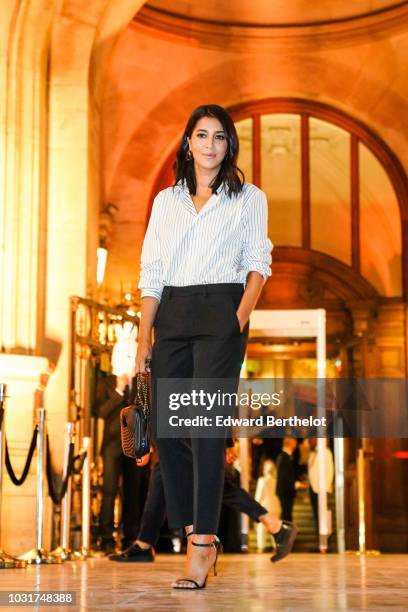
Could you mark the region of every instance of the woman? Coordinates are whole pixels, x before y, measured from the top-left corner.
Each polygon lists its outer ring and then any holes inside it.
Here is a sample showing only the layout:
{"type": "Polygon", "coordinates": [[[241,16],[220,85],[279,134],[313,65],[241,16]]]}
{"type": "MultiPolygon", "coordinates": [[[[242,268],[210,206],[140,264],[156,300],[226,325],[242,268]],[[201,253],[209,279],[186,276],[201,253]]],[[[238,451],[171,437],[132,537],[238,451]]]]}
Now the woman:
{"type": "MultiPolygon", "coordinates": [[[[267,204],[265,194],[253,185],[245,183],[236,165],[239,145],[236,129],[228,113],[216,104],[197,107],[187,122],[175,163],[175,185],[159,193],[155,199],[142,250],[140,284],[142,302],[136,370],[144,373],[147,359],[152,358],[152,374],[155,381],[165,378],[233,379],[237,388],[248,335],[248,321],[266,279],[270,275],[271,243],[267,237],[267,204]],[[152,351],[151,336],[153,325],[155,329],[155,342],[152,351]]],[[[175,528],[184,526],[189,537],[185,578],[174,581],[173,588],[195,589],[204,587],[211,564],[215,566],[218,549],[216,536],[223,490],[225,441],[221,438],[197,439],[157,439],[157,446],[162,471],[169,525],[175,528]]]]}

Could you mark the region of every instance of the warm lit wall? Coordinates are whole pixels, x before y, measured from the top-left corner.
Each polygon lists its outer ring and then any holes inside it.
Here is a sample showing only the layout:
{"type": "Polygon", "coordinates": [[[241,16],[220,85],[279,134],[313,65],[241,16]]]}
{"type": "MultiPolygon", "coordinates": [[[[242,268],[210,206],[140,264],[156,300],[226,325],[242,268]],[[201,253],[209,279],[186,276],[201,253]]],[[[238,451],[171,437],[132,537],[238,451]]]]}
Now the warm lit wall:
{"type": "Polygon", "coordinates": [[[403,21],[384,26],[382,34],[366,29],[343,31],[341,36],[328,33],[323,39],[316,35],[317,30],[274,40],[263,37],[256,40],[238,39],[233,31],[227,28],[206,41],[204,35],[193,32],[190,37],[180,30],[169,33],[156,29],[144,19],[144,25],[135,23],[126,30],[117,44],[105,83],[103,110],[103,179],[104,201],[118,204],[119,211],[108,267],[108,284],[114,292],[118,292],[120,280],[137,282],[138,261],[152,186],[165,159],[178,140],[186,117],[195,106],[203,102],[215,102],[228,106],[251,100],[277,96],[293,96],[324,101],[363,121],[379,134],[408,168],[408,149],[406,145],[408,122],[408,81],[405,76],[408,57],[408,28],[403,21]]]}

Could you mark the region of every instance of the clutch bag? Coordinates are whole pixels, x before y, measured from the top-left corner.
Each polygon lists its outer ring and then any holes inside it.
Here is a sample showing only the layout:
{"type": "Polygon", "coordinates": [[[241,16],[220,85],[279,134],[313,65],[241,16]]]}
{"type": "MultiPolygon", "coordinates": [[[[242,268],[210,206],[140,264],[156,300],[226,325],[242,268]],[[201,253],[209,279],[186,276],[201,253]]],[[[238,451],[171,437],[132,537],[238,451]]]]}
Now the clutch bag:
{"type": "Polygon", "coordinates": [[[150,375],[148,374],[137,374],[136,379],[136,392],[134,400],[132,404],[122,409],[120,413],[121,438],[122,448],[124,455],[131,458],[139,459],[150,452],[151,432],[150,395],[149,389],[150,385],[150,375]]]}

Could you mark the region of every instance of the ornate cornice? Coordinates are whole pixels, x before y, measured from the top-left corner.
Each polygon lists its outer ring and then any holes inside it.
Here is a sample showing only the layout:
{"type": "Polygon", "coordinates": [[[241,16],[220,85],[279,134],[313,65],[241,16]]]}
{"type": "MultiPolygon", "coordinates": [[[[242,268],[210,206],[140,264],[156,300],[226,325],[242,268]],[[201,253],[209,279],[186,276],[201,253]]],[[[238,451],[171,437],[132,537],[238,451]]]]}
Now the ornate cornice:
{"type": "Polygon", "coordinates": [[[133,23],[134,27],[143,26],[155,31],[191,40],[194,44],[209,48],[225,49],[244,46],[256,46],[281,45],[297,43],[310,45],[312,40],[314,45],[346,44],[366,40],[371,36],[389,36],[392,32],[408,31],[408,1],[394,3],[392,6],[361,14],[329,20],[313,21],[301,23],[267,23],[263,24],[241,23],[226,23],[205,19],[197,19],[145,5],[136,15],[133,23]]]}

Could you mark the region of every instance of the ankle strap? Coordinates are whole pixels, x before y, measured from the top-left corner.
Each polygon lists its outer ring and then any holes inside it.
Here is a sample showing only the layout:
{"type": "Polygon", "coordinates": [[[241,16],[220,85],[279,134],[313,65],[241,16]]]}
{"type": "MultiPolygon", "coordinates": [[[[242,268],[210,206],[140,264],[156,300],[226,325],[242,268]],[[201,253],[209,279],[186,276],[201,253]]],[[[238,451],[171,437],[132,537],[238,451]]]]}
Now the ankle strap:
{"type": "Polygon", "coordinates": [[[192,545],[199,547],[205,547],[218,546],[220,543],[219,537],[215,536],[212,542],[208,543],[200,543],[192,542],[192,545]]]}

